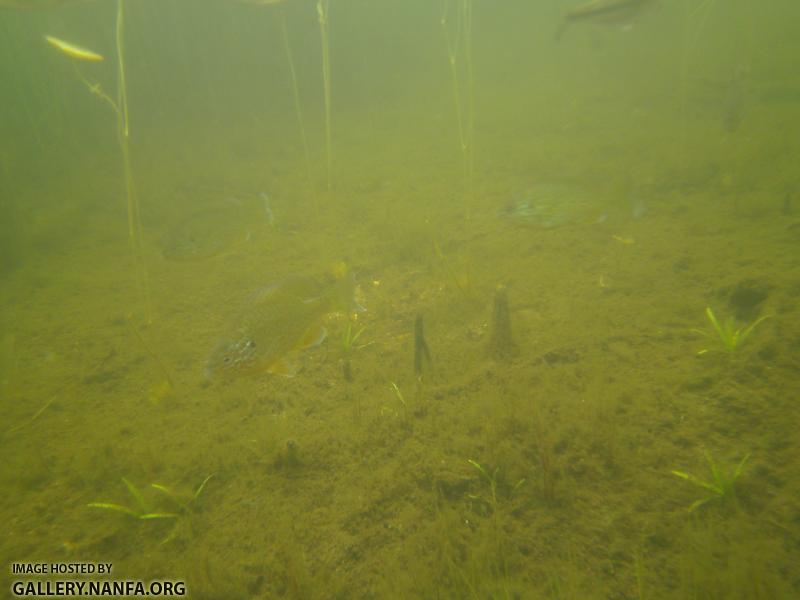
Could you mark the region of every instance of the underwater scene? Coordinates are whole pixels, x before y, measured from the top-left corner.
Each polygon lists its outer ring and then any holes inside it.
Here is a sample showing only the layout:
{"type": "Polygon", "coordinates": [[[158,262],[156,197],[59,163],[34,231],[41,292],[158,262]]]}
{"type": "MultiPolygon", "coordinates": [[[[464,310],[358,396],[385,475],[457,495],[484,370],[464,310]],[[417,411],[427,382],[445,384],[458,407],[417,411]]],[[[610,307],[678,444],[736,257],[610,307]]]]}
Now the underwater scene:
{"type": "Polygon", "coordinates": [[[0,522],[1,598],[86,595],[253,599],[465,599],[766,600],[800,598],[800,3],[777,0],[0,0],[0,522]]]}

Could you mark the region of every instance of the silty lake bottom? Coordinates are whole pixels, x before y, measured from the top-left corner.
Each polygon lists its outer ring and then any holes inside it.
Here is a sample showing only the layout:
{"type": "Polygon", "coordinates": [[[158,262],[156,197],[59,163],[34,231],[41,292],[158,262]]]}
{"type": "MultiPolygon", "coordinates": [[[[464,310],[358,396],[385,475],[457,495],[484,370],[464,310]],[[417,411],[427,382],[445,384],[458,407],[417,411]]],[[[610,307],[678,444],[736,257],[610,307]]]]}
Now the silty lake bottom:
{"type": "Polygon", "coordinates": [[[787,29],[798,8],[779,5],[767,16],[755,4],[699,2],[645,10],[632,28],[575,22],[555,41],[562,10],[470,3],[330,3],[326,31],[313,4],[159,3],[144,0],[123,5],[129,133],[119,136],[116,46],[117,2],[99,2],[40,11],[2,9],[2,93],[0,388],[2,395],[2,560],[12,562],[113,562],[113,579],[183,580],[190,598],[691,598],[773,599],[799,596],[799,404],[800,86],[790,67],[798,43],[787,29]],[[310,277],[325,291],[350,275],[361,311],[281,303],[274,336],[292,336],[275,350],[298,370],[293,377],[259,372],[217,378],[206,369],[216,346],[237,334],[272,283],[310,277]],[[81,61],[47,45],[46,33],[103,54],[103,62],[81,61]],[[323,49],[328,32],[331,140],[327,144],[323,49]],[[304,324],[328,330],[324,340],[303,337],[304,324]]]}

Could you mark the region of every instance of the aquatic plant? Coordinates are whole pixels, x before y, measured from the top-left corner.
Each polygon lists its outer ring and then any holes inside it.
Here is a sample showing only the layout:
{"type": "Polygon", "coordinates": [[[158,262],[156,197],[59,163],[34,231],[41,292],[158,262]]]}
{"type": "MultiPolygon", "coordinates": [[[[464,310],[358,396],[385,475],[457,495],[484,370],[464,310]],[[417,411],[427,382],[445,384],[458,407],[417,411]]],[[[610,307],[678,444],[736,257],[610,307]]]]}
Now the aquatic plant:
{"type": "Polygon", "coordinates": [[[432,360],[430,350],[424,335],[424,330],[423,315],[419,313],[415,317],[414,336],[414,370],[417,380],[421,381],[424,369],[430,369],[432,365],[432,360]]]}
{"type": "Polygon", "coordinates": [[[124,54],[124,0],[118,0],[117,7],[115,36],[117,57],[117,101],[110,98],[102,89],[99,83],[92,84],[83,76],[76,61],[100,62],[105,58],[97,53],[82,47],[51,36],[45,36],[45,40],[58,51],[72,59],[72,64],[78,77],[90,92],[109,104],[117,114],[117,131],[123,165],[127,204],[129,241],[131,246],[139,288],[143,298],[148,322],[152,321],[152,311],[149,281],[142,245],[142,227],[138,197],[134,183],[131,163],[129,141],[130,132],[129,123],[129,111],[124,54]]]}
{"type": "Polygon", "coordinates": [[[6,430],[6,433],[9,434],[13,433],[27,426],[37,419],[53,402],[56,398],[56,396],[53,396],[38,409],[31,417],[16,425],[6,430]]]}
{"type": "Polygon", "coordinates": [[[363,326],[354,333],[353,330],[352,322],[348,322],[347,327],[343,332],[341,341],[342,347],[341,346],[342,357],[341,362],[343,375],[346,381],[352,382],[351,358],[352,352],[357,349],[362,348],[370,344],[356,345],[356,342],[365,330],[363,326]]]}
{"type": "Polygon", "coordinates": [[[87,504],[88,507],[97,508],[113,511],[128,515],[140,520],[167,519],[177,518],[180,514],[169,512],[159,512],[152,510],[151,506],[145,499],[141,491],[131,482],[123,476],[122,481],[137,504],[135,509],[128,506],[120,504],[103,502],[92,502],[87,504]]]}
{"type": "MultiPolygon", "coordinates": [[[[498,489],[498,481],[497,476],[500,470],[497,466],[490,474],[488,469],[476,461],[468,458],[468,463],[474,467],[479,472],[481,476],[489,485],[490,497],[489,505],[492,509],[493,515],[496,514],[498,506],[498,499],[497,495],[498,489]]],[[[514,484],[510,491],[509,496],[517,491],[527,480],[523,478],[514,484]]],[[[474,499],[479,499],[478,495],[469,495],[474,499]]]]}
{"type": "Polygon", "coordinates": [[[539,441],[536,445],[539,462],[538,476],[539,476],[540,491],[543,499],[546,503],[555,504],[557,497],[557,490],[556,490],[559,473],[553,442],[542,433],[539,441]]]}
{"type": "Polygon", "coordinates": [[[164,485],[155,483],[151,483],[151,487],[159,491],[174,503],[185,513],[195,510],[197,505],[197,501],[205,487],[207,483],[213,476],[213,474],[206,477],[192,495],[188,495],[178,493],[164,485]]]}
{"type": "MultiPolygon", "coordinates": [[[[729,316],[724,322],[720,323],[710,306],[705,311],[707,317],[717,334],[725,350],[729,353],[735,353],[742,345],[758,325],[772,315],[767,315],[760,317],[749,325],[742,325],[738,327],[733,317],[729,316]]],[[[701,330],[693,330],[704,335],[709,335],[708,333],[701,330]]],[[[706,348],[698,353],[703,355],[709,351],[706,348]]]]}
{"type": "Polygon", "coordinates": [[[455,23],[451,26],[449,22],[450,1],[444,0],[442,7],[442,14],[440,22],[445,40],[448,62],[450,68],[454,99],[454,103],[463,163],[466,193],[466,200],[472,201],[474,186],[474,116],[475,112],[473,66],[472,59],[472,0],[455,0],[455,23]],[[467,103],[462,98],[462,86],[467,93],[467,103]],[[459,54],[463,55],[463,68],[459,67],[459,54]]]}
{"type": "Polygon", "coordinates": [[[193,512],[197,506],[197,502],[207,483],[213,476],[213,474],[205,478],[192,495],[188,495],[179,493],[164,485],[151,482],[150,487],[158,491],[176,506],[177,511],[163,511],[154,509],[152,504],[147,501],[140,489],[123,476],[122,481],[135,502],[135,508],[120,504],[104,502],[91,502],[86,506],[124,514],[139,520],[175,520],[176,525],[160,544],[165,544],[175,538],[177,533],[177,523],[180,518],[193,512]]]}
{"type": "Polygon", "coordinates": [[[390,386],[394,393],[396,397],[402,406],[403,418],[403,422],[407,424],[407,416],[408,406],[406,401],[398,385],[394,381],[390,381],[390,386]]]}
{"type": "MultiPolygon", "coordinates": [[[[489,485],[490,495],[490,499],[489,504],[492,510],[492,515],[496,514],[497,508],[497,475],[499,471],[499,467],[495,468],[490,475],[489,470],[476,461],[468,458],[468,463],[474,467],[486,481],[489,485]]],[[[478,499],[478,496],[473,495],[469,496],[474,499],[478,499]]]]}
{"type": "Polygon", "coordinates": [[[516,353],[517,348],[512,335],[510,315],[510,311],[508,302],[507,287],[501,284],[496,287],[494,295],[492,320],[491,321],[491,335],[488,346],[488,351],[490,355],[496,359],[508,359],[516,353]]]}
{"type": "Polygon", "coordinates": [[[735,501],[735,485],[742,473],[745,465],[750,457],[748,452],[732,471],[724,469],[714,461],[709,452],[704,453],[711,475],[711,479],[707,481],[689,473],[675,470],[671,471],[673,475],[690,482],[708,492],[706,496],[697,500],[689,506],[688,511],[692,512],[711,501],[717,501],[725,505],[729,505],[735,501]]]}
{"type": "Polygon", "coordinates": [[[304,157],[309,185],[313,188],[313,178],[311,172],[311,163],[309,147],[300,100],[298,81],[291,48],[285,14],[281,7],[280,15],[281,19],[281,27],[285,53],[287,57],[292,83],[295,112],[298,123],[304,153],[304,157]]]}
{"type": "Polygon", "coordinates": [[[327,174],[327,189],[331,190],[331,179],[332,175],[331,158],[331,94],[330,71],[329,34],[328,20],[329,10],[329,0],[318,0],[316,6],[318,20],[320,28],[322,60],[325,114],[325,131],[327,174]]]}
{"type": "MultiPolygon", "coordinates": [[[[468,459],[468,463],[477,470],[481,478],[489,485],[489,497],[487,501],[479,495],[469,494],[470,499],[487,502],[491,510],[491,531],[488,562],[491,571],[498,580],[506,598],[510,597],[509,590],[509,575],[507,551],[499,508],[498,495],[498,474],[501,468],[495,467],[493,471],[474,460],[468,459]]],[[[511,489],[508,495],[510,496],[524,484],[526,480],[522,478],[511,489]]]]}
{"type": "Polygon", "coordinates": [[[313,179],[311,173],[311,164],[309,146],[306,133],[305,124],[301,107],[297,72],[296,70],[291,47],[284,8],[285,0],[263,0],[251,2],[253,4],[257,4],[264,7],[277,7],[279,16],[284,49],[287,60],[289,72],[291,77],[294,107],[302,143],[307,174],[309,185],[313,187],[313,179]]]}
{"type": "Polygon", "coordinates": [[[45,40],[52,46],[62,53],[74,59],[83,61],[98,62],[105,60],[103,56],[95,52],[77,45],[62,40],[53,36],[45,35],[45,40]]]}
{"type": "Polygon", "coordinates": [[[294,440],[291,439],[286,441],[284,448],[276,455],[274,462],[274,466],[279,469],[295,469],[303,465],[300,458],[299,449],[299,444],[294,440]]]}

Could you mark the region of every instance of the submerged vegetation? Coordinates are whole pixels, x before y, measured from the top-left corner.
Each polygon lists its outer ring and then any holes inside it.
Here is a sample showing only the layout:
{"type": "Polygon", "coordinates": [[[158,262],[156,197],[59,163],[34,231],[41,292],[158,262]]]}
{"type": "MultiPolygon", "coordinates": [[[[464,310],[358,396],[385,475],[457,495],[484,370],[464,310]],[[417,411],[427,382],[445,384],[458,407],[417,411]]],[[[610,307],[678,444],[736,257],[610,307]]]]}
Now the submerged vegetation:
{"type": "MultiPolygon", "coordinates": [[[[123,477],[122,481],[135,502],[133,507],[121,504],[105,502],[92,502],[87,504],[88,507],[124,514],[139,520],[146,521],[177,520],[188,515],[197,508],[199,498],[206,485],[213,475],[208,475],[192,494],[184,494],[176,491],[172,488],[158,483],[151,483],[150,488],[159,492],[162,498],[168,500],[171,505],[171,509],[159,509],[157,503],[146,500],[144,494],[135,484],[123,477]]],[[[177,533],[177,526],[161,543],[167,543],[173,540],[177,533]]]]}
{"type": "MultiPolygon", "coordinates": [[[[136,504],[135,508],[119,504],[103,502],[90,502],[87,507],[109,510],[122,513],[143,520],[171,518],[176,518],[181,514],[179,513],[154,510],[150,502],[146,501],[140,489],[127,479],[122,477],[123,482],[136,504]]],[[[160,492],[163,496],[171,501],[175,507],[179,508],[181,513],[188,513],[195,507],[196,503],[207,483],[213,475],[208,475],[192,495],[183,495],[162,484],[152,483],[150,487],[160,492]]]]}
{"type": "Polygon", "coordinates": [[[692,512],[712,501],[717,502],[726,507],[735,504],[736,500],[735,486],[741,475],[746,464],[750,457],[749,453],[745,455],[739,463],[732,470],[724,468],[715,462],[707,450],[704,454],[711,476],[709,480],[702,479],[692,474],[682,471],[673,470],[672,474],[697,486],[708,493],[705,497],[697,500],[690,505],[688,511],[692,512]]]}
{"type": "Polygon", "coordinates": [[[510,312],[506,287],[503,285],[498,285],[494,291],[492,318],[490,328],[490,338],[488,350],[491,356],[497,359],[510,359],[517,351],[517,346],[514,340],[512,333],[510,312]]]}
{"type": "MultiPolygon", "coordinates": [[[[83,75],[74,61],[73,66],[78,77],[90,92],[109,104],[116,114],[117,136],[122,159],[128,218],[128,237],[134,264],[134,270],[144,308],[146,322],[153,321],[149,276],[145,261],[142,237],[142,223],[139,200],[134,181],[130,147],[130,132],[124,37],[125,25],[125,5],[123,0],[118,0],[115,24],[115,46],[117,57],[117,99],[114,100],[103,91],[99,83],[92,84],[83,75]]],[[[101,54],[51,36],[45,36],[45,40],[57,50],[75,61],[99,62],[105,60],[101,54]]]]}
{"type": "Polygon", "coordinates": [[[9,261],[0,256],[0,388],[4,538],[0,548],[10,560],[113,560],[121,578],[184,580],[192,598],[648,599],[761,600],[800,597],[795,521],[800,508],[796,487],[800,325],[796,164],[800,164],[800,85],[793,71],[800,48],[789,0],[762,7],[751,0],[663,2],[624,0],[377,2],[222,0],[211,2],[0,0],[0,229],[9,261]],[[152,319],[141,319],[141,295],[151,296],[152,319]],[[63,5],[53,12],[7,9],[63,5]]]}
{"type": "Polygon", "coordinates": [[[346,381],[351,382],[353,378],[352,374],[351,359],[353,351],[364,347],[367,345],[356,345],[357,340],[365,330],[363,326],[354,332],[352,322],[348,321],[347,326],[343,331],[341,339],[341,363],[343,376],[346,381]]]}
{"type": "MultiPolygon", "coordinates": [[[[738,325],[733,317],[729,315],[721,324],[711,307],[707,307],[705,313],[725,351],[732,354],[738,351],[749,337],[756,327],[772,315],[765,315],[757,319],[748,325],[738,325]]],[[[704,335],[711,335],[706,332],[699,330],[694,330],[704,335]]],[[[709,350],[700,350],[701,355],[709,350]]]]}
{"type": "Polygon", "coordinates": [[[419,382],[426,371],[432,369],[432,359],[429,347],[425,338],[423,318],[422,314],[417,314],[415,319],[414,332],[414,374],[419,382]]]}

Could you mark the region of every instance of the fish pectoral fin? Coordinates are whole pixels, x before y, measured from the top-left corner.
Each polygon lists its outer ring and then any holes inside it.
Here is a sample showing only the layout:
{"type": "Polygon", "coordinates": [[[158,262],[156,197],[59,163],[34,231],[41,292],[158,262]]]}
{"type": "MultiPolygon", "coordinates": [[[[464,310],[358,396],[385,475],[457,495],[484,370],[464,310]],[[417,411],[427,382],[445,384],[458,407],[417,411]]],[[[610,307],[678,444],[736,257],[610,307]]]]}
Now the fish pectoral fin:
{"type": "Polygon", "coordinates": [[[292,357],[288,356],[282,358],[274,363],[268,368],[268,372],[274,374],[286,377],[294,377],[299,370],[299,362],[292,357]]]}
{"type": "Polygon", "coordinates": [[[308,329],[304,334],[298,343],[298,349],[306,349],[320,345],[324,340],[327,334],[327,330],[324,326],[320,325],[308,329]]]}

